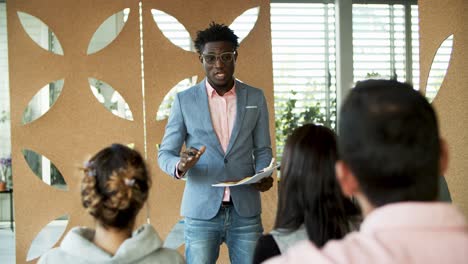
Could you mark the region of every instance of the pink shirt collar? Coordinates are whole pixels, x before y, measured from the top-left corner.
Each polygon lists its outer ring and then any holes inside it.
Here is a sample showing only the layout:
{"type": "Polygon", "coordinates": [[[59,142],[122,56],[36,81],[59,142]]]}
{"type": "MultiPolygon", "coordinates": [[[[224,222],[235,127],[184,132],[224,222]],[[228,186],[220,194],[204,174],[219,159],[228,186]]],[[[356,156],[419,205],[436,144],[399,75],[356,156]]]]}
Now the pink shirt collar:
{"type": "MultiPolygon", "coordinates": [[[[213,97],[213,96],[217,95],[219,96],[216,91],[209,83],[207,79],[205,79],[205,83],[207,94],[209,97],[213,97]]],[[[236,95],[235,86],[236,81],[234,81],[234,85],[233,85],[232,89],[231,89],[222,96],[231,95],[236,95]]]]}
{"type": "Polygon", "coordinates": [[[466,227],[467,225],[465,218],[452,204],[441,202],[401,202],[383,206],[375,209],[366,217],[361,225],[360,231],[366,233],[371,233],[380,230],[398,228],[436,228],[441,226],[466,227]]]}

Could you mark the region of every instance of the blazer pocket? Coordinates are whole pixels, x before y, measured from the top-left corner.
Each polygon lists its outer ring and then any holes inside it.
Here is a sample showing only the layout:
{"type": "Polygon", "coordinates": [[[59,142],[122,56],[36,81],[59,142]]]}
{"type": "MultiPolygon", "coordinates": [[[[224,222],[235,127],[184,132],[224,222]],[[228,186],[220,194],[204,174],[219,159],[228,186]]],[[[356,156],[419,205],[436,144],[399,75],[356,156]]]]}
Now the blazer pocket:
{"type": "Polygon", "coordinates": [[[258,114],[258,110],[257,106],[252,106],[251,108],[247,108],[249,107],[248,105],[245,109],[244,124],[245,125],[244,128],[250,128],[255,127],[257,120],[258,114]]]}

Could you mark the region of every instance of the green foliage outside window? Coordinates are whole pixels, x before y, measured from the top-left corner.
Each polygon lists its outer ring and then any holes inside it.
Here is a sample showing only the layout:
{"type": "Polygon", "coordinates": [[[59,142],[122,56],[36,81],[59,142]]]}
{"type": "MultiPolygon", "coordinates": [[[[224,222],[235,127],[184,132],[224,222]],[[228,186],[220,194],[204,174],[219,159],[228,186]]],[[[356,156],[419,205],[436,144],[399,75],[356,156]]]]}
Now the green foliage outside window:
{"type": "MultiPolygon", "coordinates": [[[[301,108],[297,106],[298,101],[294,96],[298,93],[291,90],[291,96],[284,102],[278,103],[276,107],[276,117],[275,121],[276,131],[276,136],[277,156],[278,162],[280,162],[285,142],[288,136],[298,127],[307,123],[322,124],[333,129],[334,125],[332,118],[327,118],[322,106],[321,106],[320,102],[311,98],[301,108]]],[[[330,116],[336,116],[336,100],[333,101],[330,108],[330,116]]]]}
{"type": "Polygon", "coordinates": [[[9,112],[8,112],[4,110],[1,112],[0,119],[0,123],[3,123],[7,121],[7,119],[8,121],[10,117],[9,116],[9,112]]]}

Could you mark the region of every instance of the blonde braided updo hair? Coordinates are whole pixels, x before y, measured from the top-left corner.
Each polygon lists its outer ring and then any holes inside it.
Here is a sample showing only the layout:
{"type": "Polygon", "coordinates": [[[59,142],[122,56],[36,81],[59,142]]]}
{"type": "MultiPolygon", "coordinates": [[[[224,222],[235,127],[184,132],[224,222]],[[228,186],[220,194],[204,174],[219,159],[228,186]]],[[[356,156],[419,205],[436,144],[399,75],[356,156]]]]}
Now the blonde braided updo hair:
{"type": "Polygon", "coordinates": [[[88,212],[105,227],[125,228],[131,224],[147,199],[151,182],[145,162],[141,155],[136,151],[126,146],[119,144],[114,144],[103,149],[93,156],[85,166],[81,189],[82,203],[88,212]]]}

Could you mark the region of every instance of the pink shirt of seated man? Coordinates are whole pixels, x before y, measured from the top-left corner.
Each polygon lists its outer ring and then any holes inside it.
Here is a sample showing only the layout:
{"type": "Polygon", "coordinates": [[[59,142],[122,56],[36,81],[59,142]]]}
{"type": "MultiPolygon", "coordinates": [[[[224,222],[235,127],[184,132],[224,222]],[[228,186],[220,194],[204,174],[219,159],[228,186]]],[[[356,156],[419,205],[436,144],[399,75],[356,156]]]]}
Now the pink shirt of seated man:
{"type": "Polygon", "coordinates": [[[359,232],[353,232],[341,240],[330,241],[321,250],[308,241],[299,242],[283,255],[263,262],[267,264],[296,263],[417,263],[429,264],[434,263],[468,263],[468,225],[462,213],[454,206],[448,203],[430,202],[406,202],[391,204],[374,209],[365,219],[359,232]]]}

